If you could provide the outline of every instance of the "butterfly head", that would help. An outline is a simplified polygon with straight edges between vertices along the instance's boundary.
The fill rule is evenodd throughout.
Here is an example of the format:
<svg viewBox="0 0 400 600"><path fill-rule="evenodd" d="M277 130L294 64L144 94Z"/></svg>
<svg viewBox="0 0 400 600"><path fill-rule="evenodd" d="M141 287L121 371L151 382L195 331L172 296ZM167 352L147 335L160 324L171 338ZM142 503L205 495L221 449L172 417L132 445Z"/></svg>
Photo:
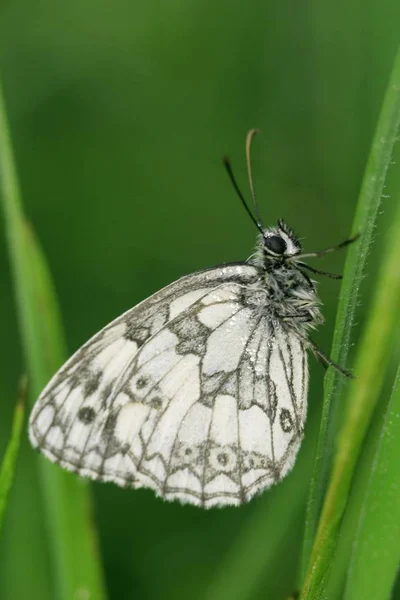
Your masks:
<svg viewBox="0 0 400 600"><path fill-rule="evenodd" d="M287 225L281 218L278 222L276 227L266 228L262 230L262 242L264 254L272 258L290 258L295 256L301 252L302 248L299 240L292 230Z"/></svg>

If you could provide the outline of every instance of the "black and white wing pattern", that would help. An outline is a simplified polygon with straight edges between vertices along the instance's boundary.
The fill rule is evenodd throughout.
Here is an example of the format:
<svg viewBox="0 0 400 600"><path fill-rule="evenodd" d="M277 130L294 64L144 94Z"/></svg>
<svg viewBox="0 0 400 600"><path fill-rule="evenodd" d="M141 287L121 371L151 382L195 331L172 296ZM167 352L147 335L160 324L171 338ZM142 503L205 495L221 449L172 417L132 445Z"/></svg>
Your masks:
<svg viewBox="0 0 400 600"><path fill-rule="evenodd" d="M183 277L124 314L102 330L73 355L47 385L32 411L29 430L32 444L51 460L69 470L96 480L111 481L122 486L153 488L160 497L206 507L241 504L248 501L253 495L283 478L293 465L302 438L306 412L308 378L307 355L302 340L269 312L267 291L260 285L260 269L244 263L224 266Z"/></svg>

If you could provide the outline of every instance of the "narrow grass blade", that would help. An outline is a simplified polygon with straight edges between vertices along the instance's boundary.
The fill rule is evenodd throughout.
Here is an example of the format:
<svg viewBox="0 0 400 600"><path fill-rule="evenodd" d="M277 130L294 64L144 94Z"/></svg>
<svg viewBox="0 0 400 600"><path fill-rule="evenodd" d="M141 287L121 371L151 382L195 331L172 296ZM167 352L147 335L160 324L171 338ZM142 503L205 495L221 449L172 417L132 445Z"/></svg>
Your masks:
<svg viewBox="0 0 400 600"><path fill-rule="evenodd" d="M43 254L24 216L20 197L3 97L0 88L0 192L5 218L5 223L20 324L20 328L32 395L34 399L61 363L65 360L64 341L55 296ZM39 458L39 470L42 484L44 505L58 598L65 600L82 596L97 600L105 598L102 571L96 548L96 538L90 515L90 501L86 485Z"/></svg>
<svg viewBox="0 0 400 600"><path fill-rule="evenodd" d="M384 402L381 393L381 399L374 413L362 451L357 466L351 486L351 490L346 505L346 509L340 527L340 534L338 538L334 557L331 565L327 582L324 588L324 600L343 600L343 592L348 573L353 544L356 537L358 522L368 487L380 440L385 415L387 411L388 402Z"/></svg>
<svg viewBox="0 0 400 600"><path fill-rule="evenodd" d="M400 119L400 51L397 55L379 119L366 168L353 225L353 234L360 232L361 236L354 246L349 248L340 295L331 355L333 360L346 367L358 298L358 293L365 270L368 253L371 243L386 176L398 130ZM346 383L343 377L333 369L329 369L325 378L323 409L313 475L311 481L306 520L301 568L302 578L304 580L318 521L329 468L333 452L333 434L336 424L333 410L337 405Z"/></svg>
<svg viewBox="0 0 400 600"><path fill-rule="evenodd" d="M331 477L322 512L301 598L311 599L320 597L335 548L338 529L345 509L350 486L362 444L379 397L390 360L391 349L398 318L398 308L400 304L400 235L400 204L397 199L397 206L390 230L386 235L387 245L386 250L382 254L381 268L375 288L376 290L366 326L358 350L355 369L356 379L352 382L347 399L348 410L340 434ZM400 118L400 53L395 66L396 86L393 79L388 93L390 98L398 107L398 114Z"/></svg>
<svg viewBox="0 0 400 600"><path fill-rule="evenodd" d="M396 579L400 558L400 472L398 466L400 462L400 366L399 368L384 424L380 442L363 507L350 563L348 579L344 599L349 600L356 598L390 598L392 588Z"/></svg>
<svg viewBox="0 0 400 600"><path fill-rule="evenodd" d="M23 377L20 383L19 395L14 413L11 436L0 468L0 534L1 534L10 491L14 478L17 460L20 444L21 435L24 419L27 389L27 378Z"/></svg>

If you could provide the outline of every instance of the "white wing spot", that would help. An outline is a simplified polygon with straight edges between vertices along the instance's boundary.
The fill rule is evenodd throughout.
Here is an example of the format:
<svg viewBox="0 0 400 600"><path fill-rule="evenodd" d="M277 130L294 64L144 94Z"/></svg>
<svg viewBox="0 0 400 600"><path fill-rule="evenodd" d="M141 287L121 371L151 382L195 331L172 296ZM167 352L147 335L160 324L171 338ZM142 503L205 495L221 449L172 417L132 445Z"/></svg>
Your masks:
<svg viewBox="0 0 400 600"><path fill-rule="evenodd" d="M252 326L251 319L251 311L247 309L243 309L232 317L217 329L210 334L207 345L207 352L203 364L203 372L207 375L211 375L220 371L231 372L237 368ZM223 353L222 349L226 350Z"/></svg>

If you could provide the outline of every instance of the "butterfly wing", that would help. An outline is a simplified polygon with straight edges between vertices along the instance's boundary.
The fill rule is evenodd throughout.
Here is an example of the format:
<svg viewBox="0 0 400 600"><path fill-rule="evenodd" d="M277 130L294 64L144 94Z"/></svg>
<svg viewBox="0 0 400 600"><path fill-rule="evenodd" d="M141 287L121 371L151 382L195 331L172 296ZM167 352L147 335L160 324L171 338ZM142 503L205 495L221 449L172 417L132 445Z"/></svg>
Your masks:
<svg viewBox="0 0 400 600"><path fill-rule="evenodd" d="M97 480L112 481L123 486L152 488L162 497L205 506L239 504L249 500L255 493L281 479L292 466L301 440L305 418L308 379L306 354L301 340L258 306L253 291L260 293L260 273L255 266L244 264L221 266L185 277L170 285L124 314L92 338L56 373L35 404L30 420L30 439L49 459L68 469Z"/></svg>

